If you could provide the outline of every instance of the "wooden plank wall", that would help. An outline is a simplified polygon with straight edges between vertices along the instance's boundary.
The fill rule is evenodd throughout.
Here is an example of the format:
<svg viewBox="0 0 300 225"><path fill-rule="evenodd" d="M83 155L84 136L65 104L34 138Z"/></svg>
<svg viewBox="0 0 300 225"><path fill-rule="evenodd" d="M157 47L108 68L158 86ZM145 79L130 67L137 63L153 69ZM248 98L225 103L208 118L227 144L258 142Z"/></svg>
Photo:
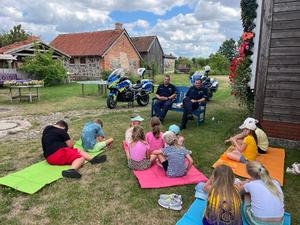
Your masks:
<svg viewBox="0 0 300 225"><path fill-rule="evenodd" d="M291 123L296 123L300 124L300 0L273 0L271 29L271 34L269 44L269 51L265 87L263 109L263 120Z"/></svg>

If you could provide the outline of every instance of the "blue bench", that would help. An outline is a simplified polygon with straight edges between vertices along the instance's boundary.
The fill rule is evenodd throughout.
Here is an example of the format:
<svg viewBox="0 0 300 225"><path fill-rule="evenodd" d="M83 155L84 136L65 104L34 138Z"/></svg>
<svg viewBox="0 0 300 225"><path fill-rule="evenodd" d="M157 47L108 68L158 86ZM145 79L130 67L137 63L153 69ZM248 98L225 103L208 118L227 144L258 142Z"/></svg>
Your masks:
<svg viewBox="0 0 300 225"><path fill-rule="evenodd" d="M176 98L174 102L171 107L170 111L181 112L183 113L183 109L182 107L178 107L179 104L182 103L185 96L189 88L190 87L184 86L176 86ZM197 126L203 123L205 119L206 103L200 103L199 106L199 108L193 111L193 116L194 114L197 118L197 121L196 119ZM155 115L154 114L154 108L153 106L155 102L156 98L153 98L152 102L151 111L151 116Z"/></svg>

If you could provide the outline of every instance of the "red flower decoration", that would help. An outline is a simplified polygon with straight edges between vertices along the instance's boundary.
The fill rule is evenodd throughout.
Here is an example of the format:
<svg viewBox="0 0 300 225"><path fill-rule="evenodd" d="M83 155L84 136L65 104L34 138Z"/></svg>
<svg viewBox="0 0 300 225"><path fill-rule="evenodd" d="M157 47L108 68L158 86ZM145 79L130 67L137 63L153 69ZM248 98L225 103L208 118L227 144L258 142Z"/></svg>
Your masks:
<svg viewBox="0 0 300 225"><path fill-rule="evenodd" d="M251 32L244 32L242 35L242 39L243 41L247 41L251 40L254 36L255 35Z"/></svg>

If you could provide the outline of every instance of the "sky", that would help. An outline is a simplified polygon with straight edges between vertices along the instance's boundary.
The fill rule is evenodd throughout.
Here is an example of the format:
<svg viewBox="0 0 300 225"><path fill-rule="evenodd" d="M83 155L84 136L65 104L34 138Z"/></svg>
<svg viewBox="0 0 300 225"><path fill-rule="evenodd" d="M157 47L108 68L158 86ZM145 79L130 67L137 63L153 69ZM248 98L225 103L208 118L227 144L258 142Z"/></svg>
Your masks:
<svg viewBox="0 0 300 225"><path fill-rule="evenodd" d="M231 38L237 40L242 32L242 27L240 17L240 0L123 0L49 0L45 1L39 0L0 0L0 32L5 32L11 29L14 25L21 24L26 31L38 36L44 41L48 43L58 35L64 33L74 33L113 29L116 22L123 23L123 27L126 29L130 36L138 36L157 35L165 54L172 54L176 56L195 57L206 57L216 52L224 40Z"/></svg>

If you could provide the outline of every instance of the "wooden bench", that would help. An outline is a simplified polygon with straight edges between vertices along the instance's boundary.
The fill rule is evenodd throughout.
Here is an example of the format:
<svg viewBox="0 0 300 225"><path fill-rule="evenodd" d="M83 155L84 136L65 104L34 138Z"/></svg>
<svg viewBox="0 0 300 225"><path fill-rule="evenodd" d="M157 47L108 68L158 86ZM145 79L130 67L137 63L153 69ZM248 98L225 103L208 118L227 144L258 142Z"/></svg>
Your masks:
<svg viewBox="0 0 300 225"><path fill-rule="evenodd" d="M182 103L185 96L190 87L184 86L176 86L176 98L172 105L170 110L172 111L179 112L183 113ZM200 103L199 106L199 108L193 111L193 116L194 114L197 118L196 122L197 124L197 126L203 123L205 120L206 103ZM155 115L154 114L154 104L157 98L153 98L152 102L151 111L151 116ZM179 108L179 103L182 106L180 107Z"/></svg>

